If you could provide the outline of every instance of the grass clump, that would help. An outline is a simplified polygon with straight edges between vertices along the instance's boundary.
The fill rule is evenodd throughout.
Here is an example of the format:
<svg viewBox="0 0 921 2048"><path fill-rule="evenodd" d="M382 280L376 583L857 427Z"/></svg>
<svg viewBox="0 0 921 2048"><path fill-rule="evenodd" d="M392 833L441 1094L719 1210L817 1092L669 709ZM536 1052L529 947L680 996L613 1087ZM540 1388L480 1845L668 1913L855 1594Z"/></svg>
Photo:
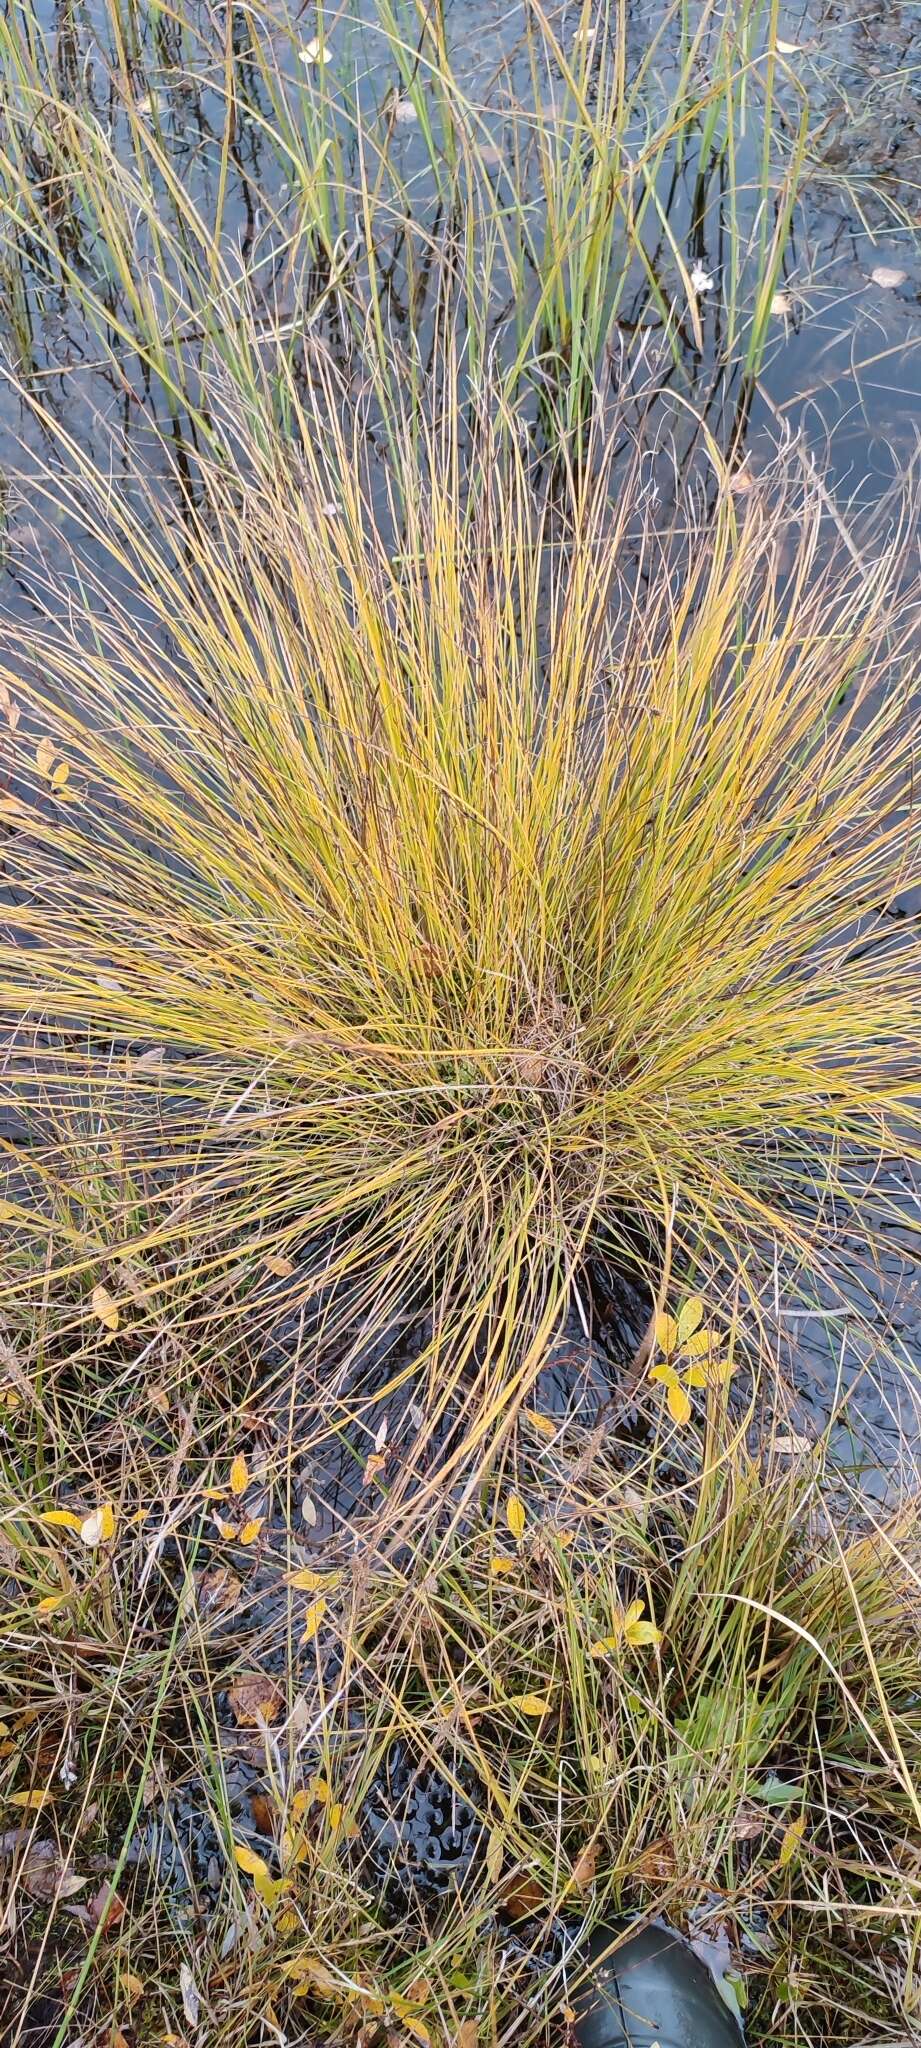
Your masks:
<svg viewBox="0 0 921 2048"><path fill-rule="evenodd" d="M429 1317L416 1369L430 1377L434 1414L476 1381L468 1425L481 1449L536 1370L588 1249L639 1265L655 1294L701 1272L754 1325L760 1289L776 1270L803 1292L836 1278L834 1237L870 1166L914 1150L916 940L890 915L917 859L904 615L893 602L897 545L867 572L837 558L820 567L821 507L781 484L738 502L721 471L713 521L662 543L650 525L640 458L612 514L592 466L541 494L500 409L462 468L452 404L422 442L407 431L389 505L376 500L329 383L298 417L298 448L283 452L230 418L245 484L208 468L180 539L155 496L142 505L84 475L81 505L100 555L47 595L54 621L11 626L3 678L12 753L0 1002L11 1045L6 1085L32 1132L12 1161L8 1220L21 1249L11 1295L47 1293L71 1362L103 1341L129 1362L177 1315L222 1355L287 1315L332 1358L367 1353L402 1314ZM55 1219L65 1249L49 1277L37 1252Z"/></svg>

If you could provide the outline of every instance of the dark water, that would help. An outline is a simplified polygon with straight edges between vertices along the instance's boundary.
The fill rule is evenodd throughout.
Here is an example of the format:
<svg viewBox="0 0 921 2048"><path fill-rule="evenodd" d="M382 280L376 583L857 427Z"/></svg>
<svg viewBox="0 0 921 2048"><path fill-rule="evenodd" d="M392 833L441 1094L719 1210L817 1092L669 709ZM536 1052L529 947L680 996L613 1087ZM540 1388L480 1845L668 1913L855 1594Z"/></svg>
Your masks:
<svg viewBox="0 0 921 2048"><path fill-rule="evenodd" d="M914 3L812 2L780 16L775 93L778 183L805 90L811 113L806 168L751 410L743 406L741 365L751 304L742 287L735 347L726 325L730 270L746 241L758 241L761 99L751 90L735 143L734 249L724 160L674 148L663 155L655 191L688 266L711 281L698 297L703 347L680 321L679 361L663 366L663 387L697 409L724 447L741 428L759 461L781 433L799 428L832 489L862 512L880 504L912 464L921 425L921 257L914 223L921 221L921 17ZM190 7L184 29L155 7L125 18L132 30L118 33L106 8L60 0L40 13L45 40L33 67L141 182L148 177L163 222L180 242L167 180L133 139L139 119L206 224L221 210L221 247L230 273L251 277L254 310L294 331L300 324L337 346L335 298L328 281L288 255L285 240L303 214L303 195L290 186L291 160L273 141L281 106L307 162L319 157L316 64L302 61L319 27L313 5L260 14L254 39L249 14ZM48 158L48 119L41 97L20 92L3 125L30 187L1 231L0 338L14 376L83 447L103 446L102 428L156 460L144 437L154 424L175 448L190 437L184 410L131 352L134 307L87 220L78 184ZM425 338L437 266L420 260L427 236L442 247L445 225L427 142L418 120L392 119L394 94L408 106L395 52L375 21L336 13L326 30L326 89L357 102L371 134L388 131L390 156L418 230L411 281L402 228L380 252L386 316L398 341L413 327ZM498 203L535 96L560 105L560 69L544 54L534 74L525 6L446 0L445 33L449 58L493 157ZM663 327L642 269L633 265L619 299L602 376L622 383L657 366ZM628 77L654 48L643 104L660 114L678 75L680 15L660 40L662 8L627 0ZM0 394L0 468L27 480L30 458L59 458L9 382ZM183 257L156 244L137 207L133 263L137 290L163 304L160 271L181 272ZM10 567L26 567L34 543L26 481L6 496ZM642 236L666 296L679 289L667 246L651 214ZM102 327L87 318L58 258L96 295ZM572 53L579 12L564 8L550 17L561 48ZM184 370L193 388L198 337L179 313ZM706 91L716 23L701 41L694 85ZM352 122L342 117L345 181L358 175ZM228 35L237 56L230 131L224 82ZM516 331L496 277L495 333ZM412 71L419 24L406 16L404 70ZM332 226L359 241L361 223L348 210ZM19 57L27 37L18 9L8 19ZM771 25L762 7L755 40L762 50ZM642 142L642 108L637 109L631 146ZM50 231L57 251L50 261L40 245ZM700 8L684 10L692 30Z"/></svg>

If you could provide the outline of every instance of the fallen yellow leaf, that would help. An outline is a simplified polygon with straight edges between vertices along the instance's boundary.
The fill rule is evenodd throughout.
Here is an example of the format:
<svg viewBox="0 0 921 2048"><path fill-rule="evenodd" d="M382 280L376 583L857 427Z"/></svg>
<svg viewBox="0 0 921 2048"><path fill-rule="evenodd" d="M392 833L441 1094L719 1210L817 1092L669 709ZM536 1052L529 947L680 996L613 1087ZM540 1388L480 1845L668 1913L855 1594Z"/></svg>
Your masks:
<svg viewBox="0 0 921 2048"><path fill-rule="evenodd" d="M779 1866L784 1867L790 1863L800 1844L804 1835L806 1826L806 1817L802 1815L788 1825L783 1836L779 1857Z"/></svg>
<svg viewBox="0 0 921 2048"><path fill-rule="evenodd" d="M325 1598L321 1596L308 1607L305 1618L305 1626L300 1640L302 1645L308 1643L316 1636L326 1610L327 1603Z"/></svg>
<svg viewBox="0 0 921 2048"><path fill-rule="evenodd" d="M490 1563L490 1570L493 1575L500 1575L513 1572L517 1568L515 1559L504 1555L494 1555Z"/></svg>
<svg viewBox="0 0 921 2048"><path fill-rule="evenodd" d="M242 1545L248 1547L255 1542L264 1524L265 1516L259 1516L248 1520L240 1527L238 1534L239 1540Z"/></svg>
<svg viewBox="0 0 921 2048"><path fill-rule="evenodd" d="M522 1712L531 1717L540 1718L550 1710L551 1700L545 1695L534 1693L526 1693L510 1698L509 1704L518 1707Z"/></svg>
<svg viewBox="0 0 921 2048"><path fill-rule="evenodd" d="M119 1309L114 1299L107 1288L99 1282L92 1291L91 1300L92 1309L97 1318L110 1333L116 1332L119 1326Z"/></svg>
<svg viewBox="0 0 921 2048"><path fill-rule="evenodd" d="M529 1407L524 1410L525 1417L531 1427L539 1434L547 1438L552 1438L556 1433L556 1426L551 1419L535 1409Z"/></svg>
<svg viewBox="0 0 921 2048"><path fill-rule="evenodd" d="M304 1862L310 1854L310 1844L303 1831L296 1833L284 1828L282 1832L281 1845L283 1866L287 1870Z"/></svg>
<svg viewBox="0 0 921 2048"><path fill-rule="evenodd" d="M322 1588L329 1589L334 1583L337 1575L332 1573L320 1573L309 1567L301 1567L294 1572L287 1578L287 1584L297 1590L314 1592Z"/></svg>
<svg viewBox="0 0 921 2048"><path fill-rule="evenodd" d="M524 1506L517 1495L513 1494L508 1497L506 1505L506 1517L509 1529L516 1542L520 1542L524 1533L526 1522L526 1516Z"/></svg>
<svg viewBox="0 0 921 2048"><path fill-rule="evenodd" d="M422 2021L413 2011L407 1999L395 1993L391 1995L391 2005L394 2013L412 2035L426 2048L430 2041L430 2033Z"/></svg>
<svg viewBox="0 0 921 2048"><path fill-rule="evenodd" d="M83 1517L70 1510L62 1509L57 1509L43 1512L39 1518L42 1523L49 1526L58 1526L68 1528L80 1532Z"/></svg>
<svg viewBox="0 0 921 2048"><path fill-rule="evenodd" d="M249 1473L246 1459L244 1454L240 1451L234 1458L231 1464L229 1476L230 1491L233 1496L238 1497L245 1492L249 1482Z"/></svg>
<svg viewBox="0 0 921 2048"><path fill-rule="evenodd" d="M52 1802L54 1795L50 1787L44 1788L33 1788L8 1795L8 1804L22 1809L32 1811L40 1811L48 1804Z"/></svg>
<svg viewBox="0 0 921 2048"><path fill-rule="evenodd" d="M236 1864L246 1874L254 1878L260 1877L269 1878L269 1870L264 1858L244 1844L236 1843L233 1844Z"/></svg>
<svg viewBox="0 0 921 2048"><path fill-rule="evenodd" d="M324 1965L317 1960L300 1956L281 1966L281 1974L294 1980L294 1996L306 1995L313 1989L334 1997L341 1997L347 1986L341 1977L336 1976Z"/></svg>

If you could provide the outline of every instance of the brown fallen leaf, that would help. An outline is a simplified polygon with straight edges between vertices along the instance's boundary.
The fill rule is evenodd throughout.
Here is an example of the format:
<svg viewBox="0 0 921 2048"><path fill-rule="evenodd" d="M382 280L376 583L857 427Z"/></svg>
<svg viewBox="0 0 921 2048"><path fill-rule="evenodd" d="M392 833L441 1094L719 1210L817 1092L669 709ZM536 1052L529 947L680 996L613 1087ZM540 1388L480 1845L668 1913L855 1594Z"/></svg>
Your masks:
<svg viewBox="0 0 921 2048"><path fill-rule="evenodd" d="M109 1881L104 1881L89 1903L89 1916L94 1926L99 1928L103 1935L110 1934L123 1918L125 1911L124 1903L115 1891Z"/></svg>
<svg viewBox="0 0 921 2048"><path fill-rule="evenodd" d="M595 1878L600 1846L599 1841L595 1839L586 1843L580 1852L573 1866L572 1875L573 1886L580 1891L587 1889Z"/></svg>
<svg viewBox="0 0 921 2048"><path fill-rule="evenodd" d="M225 1612L236 1607L242 1588L242 1581L229 1567L217 1565L205 1570L195 1576L195 1602L200 1615Z"/></svg>
<svg viewBox="0 0 921 2048"><path fill-rule="evenodd" d="M675 1876L677 1867L673 1844L668 1838L662 1837L650 1844L632 1864L633 1873L649 1884L671 1882Z"/></svg>
<svg viewBox="0 0 921 2048"><path fill-rule="evenodd" d="M18 1876L25 1890L31 1898L42 1903L50 1903L56 1899L74 1896L89 1882L88 1877L78 1875L68 1863L62 1860L57 1844L48 1838L30 1842L18 1867Z"/></svg>
<svg viewBox="0 0 921 2048"><path fill-rule="evenodd" d="M749 1840L758 1838L764 1831L767 1820L767 1816L763 1811L759 1812L755 1807L743 1802L732 1821L732 1835L735 1840Z"/></svg>
<svg viewBox="0 0 921 2048"><path fill-rule="evenodd" d="M506 1911L516 1918L539 1912L543 1905L545 1896L543 1888L537 1879L523 1875L511 1880L504 1894L504 1904Z"/></svg>
<svg viewBox="0 0 921 2048"><path fill-rule="evenodd" d="M278 1683L263 1672L242 1673L229 1689L229 1702L237 1724L244 1727L257 1727L263 1722L271 1723L278 1719L284 1703L284 1695Z"/></svg>
<svg viewBox="0 0 921 2048"><path fill-rule="evenodd" d="M415 2040L422 2044L422 2048L429 2048L431 2037L427 2027L419 2015L414 2012L408 1998L394 1992L390 1999L391 2007L396 2017Z"/></svg>
<svg viewBox="0 0 921 2048"><path fill-rule="evenodd" d="M271 1838L274 1832L276 1815L273 1808L266 1796L259 1792L250 1792L248 1796L251 1813L254 1825L260 1834Z"/></svg>
<svg viewBox="0 0 921 2048"><path fill-rule="evenodd" d="M454 2048L477 2048L479 2033L478 2023L471 2018L462 2022L455 2037Z"/></svg>
<svg viewBox="0 0 921 2048"><path fill-rule="evenodd" d="M269 1253L264 1256L264 1263L269 1272L275 1277L282 1278L292 1277L297 1270L295 1261L288 1255L281 1253Z"/></svg>

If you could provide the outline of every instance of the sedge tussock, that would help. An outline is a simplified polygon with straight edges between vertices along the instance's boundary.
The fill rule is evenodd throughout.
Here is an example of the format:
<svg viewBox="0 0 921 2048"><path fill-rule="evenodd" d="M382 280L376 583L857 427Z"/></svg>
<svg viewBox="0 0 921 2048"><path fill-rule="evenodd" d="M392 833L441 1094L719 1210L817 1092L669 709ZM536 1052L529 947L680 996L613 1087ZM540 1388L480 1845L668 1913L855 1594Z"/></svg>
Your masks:
<svg viewBox="0 0 921 2048"><path fill-rule="evenodd" d="M483 1446L533 1378L576 1274L593 1249L638 1262L655 1297L666 1235L676 1285L682 1267L743 1280L750 1307L771 1274L799 1293L836 1280L835 1232L883 1166L917 1151L916 937L893 913L917 868L910 602L899 582L899 539L867 570L824 550L822 503L782 479L736 503L721 474L714 516L663 541L650 523L641 457L613 494L594 463L538 490L498 399L462 449L456 391L425 435L405 431L389 498L371 488L359 430L350 439L331 378L299 406L296 442L285 448L238 412L223 423L238 463L202 469L200 500L178 532L156 498L116 488L86 465L78 486L98 562L48 584L50 623L9 624L2 687L11 718L0 1002L10 1044L6 1088L33 1133L10 1168L13 1296L47 1287L41 1248L57 1220L54 1287L62 1326L124 1354L174 1313L221 1353L274 1318L294 1316L331 1358L380 1340L401 1312L429 1318L421 1365L436 1392L478 1386L468 1425Z"/></svg>

